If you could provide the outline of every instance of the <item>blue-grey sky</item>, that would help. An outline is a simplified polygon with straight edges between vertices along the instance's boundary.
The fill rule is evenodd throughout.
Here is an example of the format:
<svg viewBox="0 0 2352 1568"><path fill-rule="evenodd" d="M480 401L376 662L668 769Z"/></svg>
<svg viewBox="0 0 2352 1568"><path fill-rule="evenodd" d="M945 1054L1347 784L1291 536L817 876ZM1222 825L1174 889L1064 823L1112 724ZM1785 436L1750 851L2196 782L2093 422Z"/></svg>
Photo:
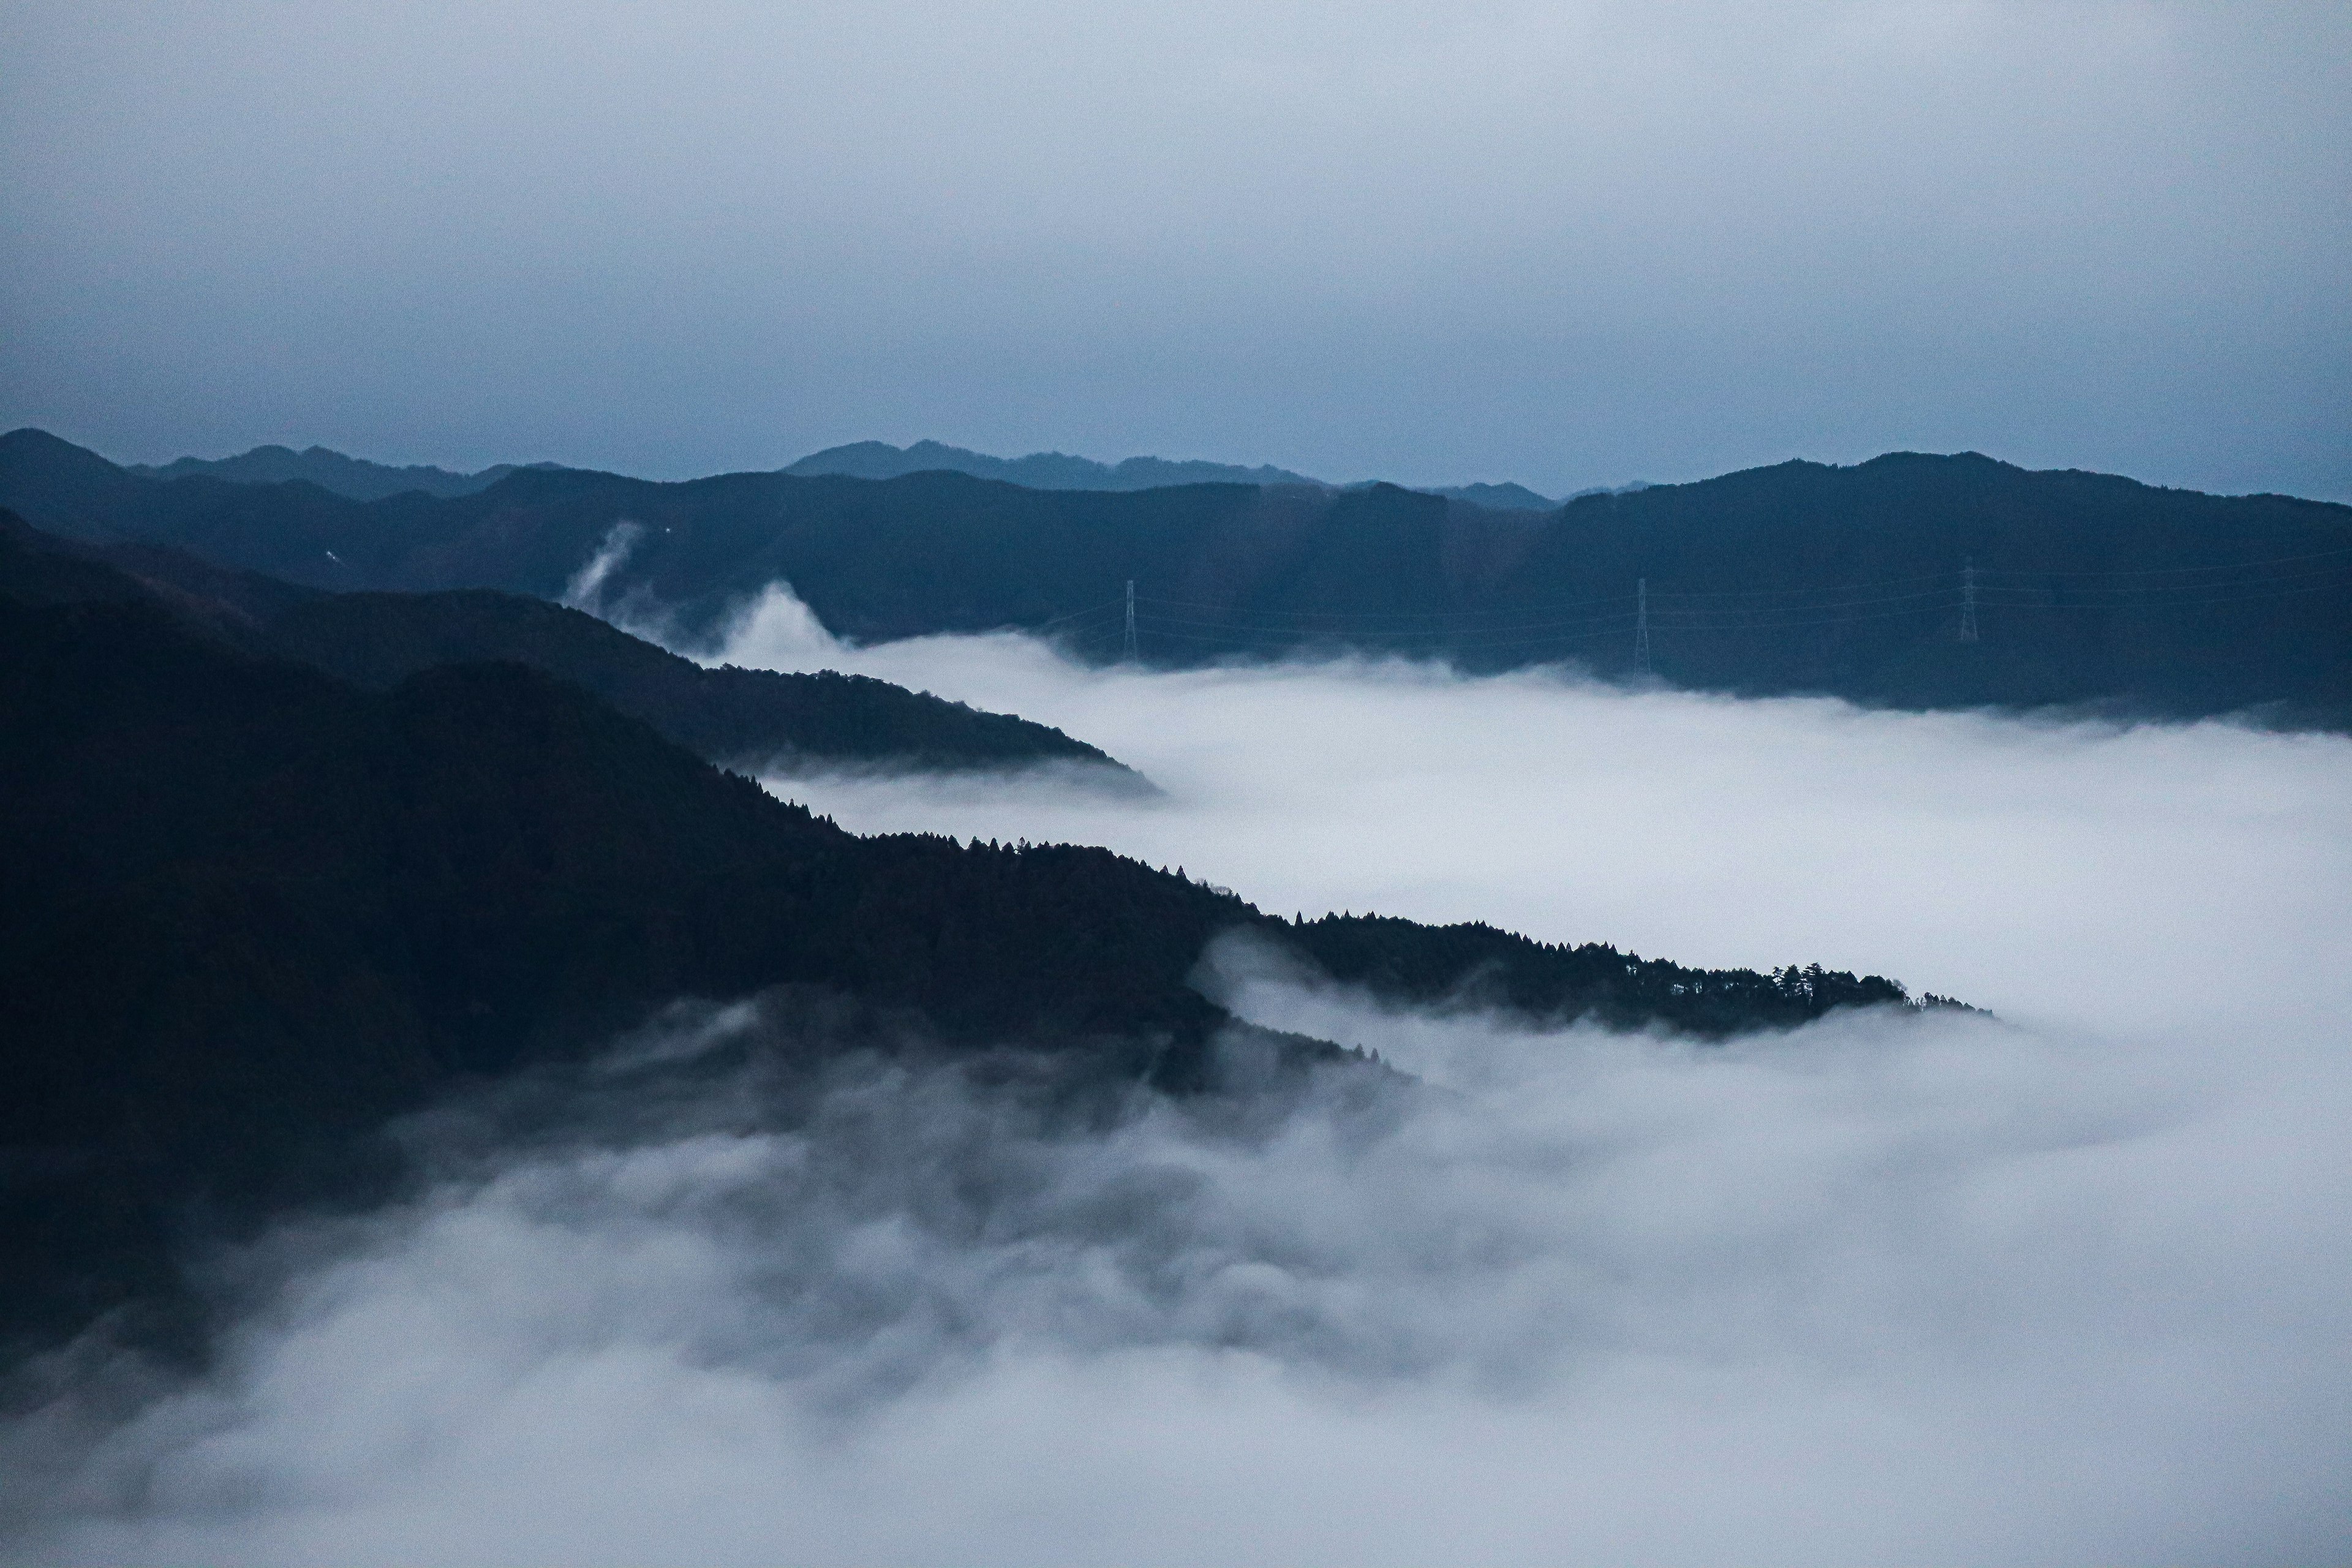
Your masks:
<svg viewBox="0 0 2352 1568"><path fill-rule="evenodd" d="M0 425L40 424L125 460L219 454L270 439L460 467L541 458L667 477L777 465L831 443L932 437L988 450L1209 458L1423 483L1513 478L1542 489L1699 475L1793 456L1851 461L1888 448L1962 449L2207 488L2352 497L2352 8L2310 4L2026 0L1902 4L1221 0L1150 8L995 0L663 4L12 4L0 10Z"/></svg>

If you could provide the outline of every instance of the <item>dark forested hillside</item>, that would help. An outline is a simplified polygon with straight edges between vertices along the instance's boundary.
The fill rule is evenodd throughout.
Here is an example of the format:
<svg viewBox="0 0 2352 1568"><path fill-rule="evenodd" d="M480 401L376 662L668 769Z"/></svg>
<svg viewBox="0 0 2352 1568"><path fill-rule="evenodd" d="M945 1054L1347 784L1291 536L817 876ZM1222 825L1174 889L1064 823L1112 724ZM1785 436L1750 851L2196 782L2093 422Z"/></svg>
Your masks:
<svg viewBox="0 0 2352 1568"><path fill-rule="evenodd" d="M849 999L950 1048L1010 1045L1059 1053L1112 1079L1196 1089L1215 1080L1214 1042L1233 1021L1187 983L1211 938L1241 928L1297 947L1387 996L1432 1001L1474 977L1542 1012L1628 1025L1666 1020L1708 1035L1800 1022L1839 1002L1900 1003L1899 986L1847 976L1836 994L1641 961L1604 948L1561 950L1391 921L1295 927L1223 892L1091 847L971 845L920 835L861 839L716 769L576 688L513 663L440 667L377 692L231 645L155 602L0 603L0 1260L8 1332L62 1332L113 1301L169 1282L168 1237L196 1204L230 1215L312 1194L356 1158L369 1129L456 1082L588 1052L667 1002L800 987ZM1268 1037L1277 1051L1333 1056L1337 1047Z"/></svg>
<svg viewBox="0 0 2352 1568"><path fill-rule="evenodd" d="M1021 768L1046 763L1077 764L1112 787L1149 791L1149 783L1097 750L1052 728L854 675L705 668L575 610L520 595L477 590L414 595L326 593L216 566L163 545L77 545L43 534L0 511L0 595L35 603L152 601L243 648L288 655L363 686L388 688L431 667L508 659L575 683L710 762L783 772L809 766L936 770Z"/></svg>
<svg viewBox="0 0 2352 1568"><path fill-rule="evenodd" d="M1086 657L1118 657L1123 584L1137 583L1141 657L1162 664L1337 647L1444 657L1481 670L1572 658L1607 675L1639 674L1644 617L1650 671L1670 682L1749 694L1822 692L1897 707L2093 704L2176 717L2261 709L2281 722L2352 725L2352 508L2270 496L2220 498L2079 472L2029 472L1979 457L1896 454L1848 468L1794 462L1696 483L1582 497L1552 512L1493 510L1382 485L1351 491L1213 484L1127 493L1031 490L943 472L879 481L759 473L662 485L578 471L520 472L475 495L438 501L411 495L362 506L308 487L144 481L35 431L0 438L0 499L47 526L158 540L322 588L490 586L551 598L607 542L631 542L607 584L706 629L769 582L786 580L835 632L860 640L1002 626L1051 628Z"/></svg>
<svg viewBox="0 0 2352 1568"><path fill-rule="evenodd" d="M275 647L362 685L388 687L436 665L497 659L519 662L572 681L709 761L750 769L787 771L803 764L878 766L934 770L1014 768L1050 763L1087 766L1125 787L1148 790L1145 781L1099 751L1054 728L855 675L703 668L572 609L507 593L457 590L430 594L357 594L318 596L269 623Z"/></svg>

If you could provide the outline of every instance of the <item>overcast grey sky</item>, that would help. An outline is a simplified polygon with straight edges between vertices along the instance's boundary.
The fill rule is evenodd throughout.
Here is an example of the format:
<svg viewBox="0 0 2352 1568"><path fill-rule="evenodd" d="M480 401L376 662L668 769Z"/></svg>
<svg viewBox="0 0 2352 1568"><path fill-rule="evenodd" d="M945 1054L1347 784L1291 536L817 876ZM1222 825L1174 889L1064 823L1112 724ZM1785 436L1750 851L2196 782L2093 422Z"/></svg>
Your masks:
<svg viewBox="0 0 2352 1568"><path fill-rule="evenodd" d="M1962 449L2208 488L2352 497L2352 9L2335 5L2023 0L1919 4L1213 0L1177 6L1083 6L1058 0L838 4L9 4L0 11L0 153L8 257L0 277L0 424L38 423L126 460L218 454L269 439L458 466L542 458L667 477L782 462L859 437L1272 462L1333 478L1517 479L1541 488L1698 475L1794 456L1851 461L1889 448Z"/></svg>

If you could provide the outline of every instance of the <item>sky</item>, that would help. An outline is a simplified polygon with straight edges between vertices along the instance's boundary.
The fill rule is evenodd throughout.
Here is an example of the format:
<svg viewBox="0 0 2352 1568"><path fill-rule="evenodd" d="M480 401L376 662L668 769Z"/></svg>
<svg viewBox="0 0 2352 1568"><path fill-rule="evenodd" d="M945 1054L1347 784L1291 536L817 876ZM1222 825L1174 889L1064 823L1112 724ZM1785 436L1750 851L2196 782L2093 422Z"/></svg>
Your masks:
<svg viewBox="0 0 2352 1568"><path fill-rule="evenodd" d="M1394 1012L1251 948L1213 948L1198 983L1253 1021L1372 1047L1420 1083L1339 1078L1242 1105L1141 1100L1124 1117L1058 1117L1013 1075L851 1059L796 1095L714 1047L822 1036L821 1016L716 998L656 1017L593 1069L516 1081L412 1121L403 1136L429 1181L380 1213L290 1223L246 1249L200 1259L226 1324L211 1373L174 1381L85 1345L55 1402L0 1423L0 1560L68 1561L1075 1563L2294 1563L2342 1561L2352 1525L2352 1423L2341 1376L2352 1332L2352 1079L2351 740L2200 725L2070 724L1616 689L1547 670L1462 680L1433 666L1352 663L1154 673L1076 668L1013 636L838 648L778 595L709 655L784 668L841 663L1064 726L1143 769L1165 795L1101 795L1066 777L771 779L852 826L1109 843L1274 907L1470 918L1705 964L1824 962L1962 995L1997 1016L1849 1016L1728 1045L1551 1029L1462 1008Z"/></svg>
<svg viewBox="0 0 2352 1568"><path fill-rule="evenodd" d="M2087 467L2202 489L2352 496L2352 11L2254 0L1921 0L1917 3L1234 3L1111 7L1030 0L795 4L124 4L17 0L0 10L1 426L38 425L128 462L316 442L390 462L560 461L664 478L776 466L858 438L1270 463L1334 479L1517 480L1555 494L1593 484L1683 479L1793 457L1853 462L1887 449L1978 450L2032 467Z"/></svg>

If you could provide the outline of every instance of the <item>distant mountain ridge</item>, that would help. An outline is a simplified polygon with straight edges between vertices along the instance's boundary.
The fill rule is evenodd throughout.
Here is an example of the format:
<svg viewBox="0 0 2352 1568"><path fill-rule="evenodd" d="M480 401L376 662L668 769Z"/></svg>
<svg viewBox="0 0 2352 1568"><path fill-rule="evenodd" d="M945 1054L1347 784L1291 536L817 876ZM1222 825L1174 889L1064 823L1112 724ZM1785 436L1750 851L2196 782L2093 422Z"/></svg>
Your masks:
<svg viewBox="0 0 2352 1568"><path fill-rule="evenodd" d="M779 471L797 476L833 475L880 480L929 471L957 472L1034 489L1129 491L1195 484L1295 485L1328 489L1365 488L1371 480L1341 486L1269 465L1245 466L1135 456L1113 465L1055 451L1006 459L925 438L903 449L875 440L832 447L800 459ZM267 445L215 460L184 456L164 465L123 464L124 472L159 480L202 478L239 484L308 482L337 495L367 502L415 491L446 500L475 493L521 468L559 468L554 463L499 464L467 474L429 465L389 466L315 445L299 451L281 445ZM1502 510L1549 510L1562 503L1515 482L1478 483L1448 487L1412 487L1465 503Z"/></svg>
<svg viewBox="0 0 2352 1568"><path fill-rule="evenodd" d="M1201 460L1171 460L1154 457L1131 457L1113 465L1057 452L1037 453L1009 460L925 438L903 449L874 440L829 448L802 458L780 471L793 476L839 476L879 480L933 471L955 472L1039 489L1129 491L1194 484L1294 485L1329 490L1367 488L1369 482L1341 485L1272 466L1244 467ZM1490 509L1547 510L1561 504L1515 482L1444 487L1407 487Z"/></svg>
<svg viewBox="0 0 2352 1568"><path fill-rule="evenodd" d="M574 469L517 471L484 491L445 500L414 493L361 504L308 486L149 481L43 432L0 436L0 501L59 533L177 546L233 567L335 590L487 587L556 600L624 521L642 531L602 592L662 607L683 636L715 640L747 598L786 582L833 634L858 641L1011 628L1044 633L1090 661L1124 656L1123 584L1137 583L1137 651L1154 666L1349 652L1443 660L1478 672L1571 660L1598 674L1749 696L1811 694L1904 709L2088 707L2138 718L2256 713L2264 722L2352 731L2352 506L2278 496L2213 496L2076 470L2030 471L1977 454L1890 454L1849 467L1795 460L1695 482L1586 496L1551 512L1491 510L1383 484L1354 490L1217 484L1126 492L1044 490L934 470L883 480L766 473L662 484Z"/></svg>
<svg viewBox="0 0 2352 1568"><path fill-rule="evenodd" d="M1547 511L1556 510L1561 502L1541 495L1516 482L1492 483L1480 482L1463 486L1427 489L1425 492L1491 510Z"/></svg>
<svg viewBox="0 0 2352 1568"><path fill-rule="evenodd" d="M126 465L127 471L147 478L167 480L196 476L245 484L305 481L351 500L373 500L415 490L444 499L478 492L521 467L551 468L552 464L499 464L468 475L427 465L396 467L354 458L315 444L299 452L280 445L264 445L235 456L211 460L184 456L166 465Z"/></svg>
<svg viewBox="0 0 2352 1568"><path fill-rule="evenodd" d="M871 479L887 479L919 472L949 471L1019 485L1028 489L1127 491L1193 484L1298 485L1330 489L1324 481L1268 465L1251 468L1198 460L1170 460L1153 457L1132 457L1114 465L1058 452L1043 452L1005 459L925 438L903 448L875 440L829 448L799 459L780 471L793 476L834 475Z"/></svg>

